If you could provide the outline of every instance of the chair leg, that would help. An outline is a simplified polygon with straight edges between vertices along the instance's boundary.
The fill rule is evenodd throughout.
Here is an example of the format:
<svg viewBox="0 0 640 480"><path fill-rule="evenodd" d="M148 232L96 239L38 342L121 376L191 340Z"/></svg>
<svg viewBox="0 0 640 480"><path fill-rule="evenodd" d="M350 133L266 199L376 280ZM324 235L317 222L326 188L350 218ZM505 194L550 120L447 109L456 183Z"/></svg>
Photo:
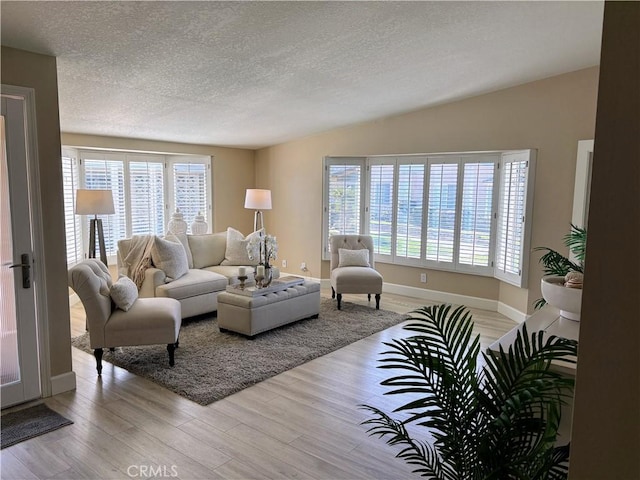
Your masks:
<svg viewBox="0 0 640 480"><path fill-rule="evenodd" d="M176 338L175 347L176 349L179 348L179 335L177 339Z"/></svg>
<svg viewBox="0 0 640 480"><path fill-rule="evenodd" d="M339 293L337 295L337 309L339 310L341 309L341 305L342 295L343 294Z"/></svg>
<svg viewBox="0 0 640 480"><path fill-rule="evenodd" d="M101 348L98 348L94 349L94 355L96 359L96 365L97 371L99 376L101 376L102 367L102 363L103 349Z"/></svg>
<svg viewBox="0 0 640 480"><path fill-rule="evenodd" d="M376 304L376 309L379 309L380 300L381 296L380 294L376 294L375 296Z"/></svg>
<svg viewBox="0 0 640 480"><path fill-rule="evenodd" d="M371 301L371 294L368 294L368 301Z"/></svg>
<svg viewBox="0 0 640 480"><path fill-rule="evenodd" d="M169 354L169 362L170 366L174 366L174 362L175 344L173 343L171 343L167 345L167 350Z"/></svg>
<svg viewBox="0 0 640 480"><path fill-rule="evenodd" d="M335 299L336 293L335 294L335 290L332 286L331 288L332 292L332 299Z"/></svg>

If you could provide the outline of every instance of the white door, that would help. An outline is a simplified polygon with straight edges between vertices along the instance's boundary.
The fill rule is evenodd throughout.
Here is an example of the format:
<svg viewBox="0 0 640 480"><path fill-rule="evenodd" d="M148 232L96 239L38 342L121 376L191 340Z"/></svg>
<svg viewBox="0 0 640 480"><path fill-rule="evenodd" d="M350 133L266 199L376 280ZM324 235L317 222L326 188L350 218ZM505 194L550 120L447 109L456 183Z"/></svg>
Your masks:
<svg viewBox="0 0 640 480"><path fill-rule="evenodd" d="M25 98L2 94L2 116L0 120L1 139L0 152L0 276L1 360L0 364L1 386L1 408L41 397L38 356L36 313L36 300L33 285L33 255L28 175Z"/></svg>

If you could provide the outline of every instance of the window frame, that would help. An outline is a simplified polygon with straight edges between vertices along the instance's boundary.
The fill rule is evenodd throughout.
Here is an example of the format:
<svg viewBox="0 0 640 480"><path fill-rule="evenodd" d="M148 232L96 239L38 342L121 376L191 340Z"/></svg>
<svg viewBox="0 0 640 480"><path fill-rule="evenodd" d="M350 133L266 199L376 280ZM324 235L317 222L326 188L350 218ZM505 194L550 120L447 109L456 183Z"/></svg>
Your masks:
<svg viewBox="0 0 640 480"><path fill-rule="evenodd" d="M346 161L362 166L360 188L361 203L360 233L369 233L371 224L370 211L373 190L371 167L377 165L393 165L392 225L391 254L374 253L376 262L425 268L458 273L493 277L511 284L524 288L527 280L535 172L536 151L532 149L520 150L459 152L448 152L433 154L386 155L363 157L324 157L323 196L323 260L329 260L328 241L329 181L328 174L330 164L342 164ZM488 264L476 266L460 262L460 257L463 215L463 194L465 190L465 164L494 163L491 191L490 239L488 253ZM498 213L504 184L504 163L512 158L526 159L527 165L525 184L525 204L524 225L520 239L521 245L520 253L521 267L518 275L506 275L496 270L496 261L498 240ZM440 163L457 163L455 212L452 263L426 259L427 244L431 166ZM397 231L400 173L400 165L421 163L425 164L422 198L422 222L421 229L422 241L420 258L408 258L397 254ZM475 184L475 191L479 192L478 184Z"/></svg>
<svg viewBox="0 0 640 480"><path fill-rule="evenodd" d="M74 188L86 188L86 160L104 161L121 161L123 165L124 238L130 238L133 230L133 218L131 206L131 163L158 163L162 165L163 178L162 182L164 219L162 235L166 231L168 224L175 209L175 203L173 197L173 163L192 163L205 165L205 184L206 208L203 213L208 225L208 232L211 232L213 223L212 188L212 177L211 173L212 157L201 155L167 155L150 152L111 150L96 148L79 148L62 145L61 166L62 169L62 157L76 158L79 175L79 183ZM78 233L82 237L75 242L81 244L80 258L75 262L87 257L89 245L89 215L82 215L80 222L81 227ZM107 251L108 262L115 262L116 251ZM193 218L186 219L188 224L193 223ZM73 195L75 204L75 189ZM117 239L115 248L117 249Z"/></svg>
<svg viewBox="0 0 640 480"><path fill-rule="evenodd" d="M366 168L366 157L356 157L342 156L340 157L324 157L323 162L323 196L322 245L322 260L329 260L331 255L329 245L329 216L330 218L329 206L330 197L329 186L330 178L329 173L331 165L341 165L359 167L360 171L359 213L359 235L365 231L365 218L368 213L368 207L365 208L367 198L366 193L367 189L365 185L368 176Z"/></svg>

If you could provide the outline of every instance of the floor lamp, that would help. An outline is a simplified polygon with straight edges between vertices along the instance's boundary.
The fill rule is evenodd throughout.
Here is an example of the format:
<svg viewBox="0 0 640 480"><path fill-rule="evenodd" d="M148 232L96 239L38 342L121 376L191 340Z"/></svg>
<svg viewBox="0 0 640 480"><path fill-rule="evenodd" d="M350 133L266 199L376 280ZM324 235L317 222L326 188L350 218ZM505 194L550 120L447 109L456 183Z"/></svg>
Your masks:
<svg viewBox="0 0 640 480"><path fill-rule="evenodd" d="M247 189L246 192L245 203L244 207L248 209L255 209L254 220L254 232L264 227L262 212L261 210L268 210L272 209L271 194L271 190L259 189Z"/></svg>
<svg viewBox="0 0 640 480"><path fill-rule="evenodd" d="M98 190L78 189L76 195L75 213L81 215L94 215L94 218L90 219L89 258L96 258L96 247L95 240L96 228L98 235L98 242L100 253L100 259L104 264L108 266L104 238L102 219L98 219L98 215L115 213L112 193L111 190Z"/></svg>

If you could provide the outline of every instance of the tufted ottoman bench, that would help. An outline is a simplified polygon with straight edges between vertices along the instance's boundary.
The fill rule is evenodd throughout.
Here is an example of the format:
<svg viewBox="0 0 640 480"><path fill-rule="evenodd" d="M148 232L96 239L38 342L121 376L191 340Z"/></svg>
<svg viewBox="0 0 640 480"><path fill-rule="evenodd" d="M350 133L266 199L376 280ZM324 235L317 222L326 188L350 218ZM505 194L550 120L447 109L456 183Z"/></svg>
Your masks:
<svg viewBox="0 0 640 480"><path fill-rule="evenodd" d="M262 332L302 319L318 316L320 307L320 284L316 282L305 281L304 284L292 286L284 290L251 297L228 292L218 294L218 308L217 315L220 331L233 331L251 337Z"/></svg>

